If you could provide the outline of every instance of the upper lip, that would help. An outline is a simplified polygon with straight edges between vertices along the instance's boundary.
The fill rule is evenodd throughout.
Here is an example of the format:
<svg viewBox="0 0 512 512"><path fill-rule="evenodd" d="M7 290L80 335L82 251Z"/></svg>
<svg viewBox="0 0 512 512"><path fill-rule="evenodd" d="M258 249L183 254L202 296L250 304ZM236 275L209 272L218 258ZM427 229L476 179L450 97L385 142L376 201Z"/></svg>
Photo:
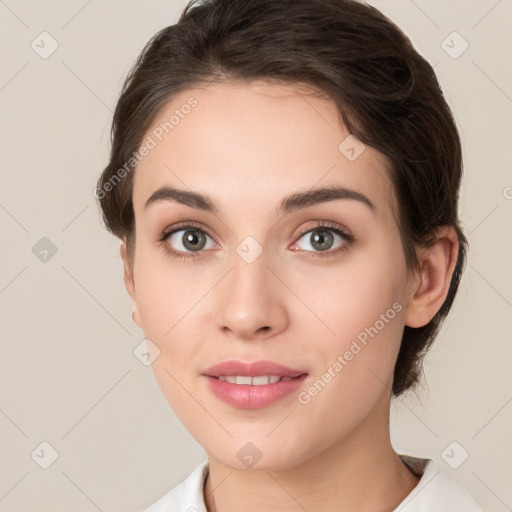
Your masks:
<svg viewBox="0 0 512 512"><path fill-rule="evenodd" d="M252 376L250 377L269 375L274 375L284 377L297 377L306 373L304 371L293 369L283 365L270 361L261 360L252 362L247 362L232 360L228 360L210 367L204 371L204 375L213 377L226 376Z"/></svg>

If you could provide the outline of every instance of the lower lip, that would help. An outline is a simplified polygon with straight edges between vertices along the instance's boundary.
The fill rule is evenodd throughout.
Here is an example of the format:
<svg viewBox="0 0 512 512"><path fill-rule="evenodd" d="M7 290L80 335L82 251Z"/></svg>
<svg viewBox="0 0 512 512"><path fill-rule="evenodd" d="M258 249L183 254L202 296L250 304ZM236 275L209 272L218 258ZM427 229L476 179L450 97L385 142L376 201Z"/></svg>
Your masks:
<svg viewBox="0 0 512 512"><path fill-rule="evenodd" d="M218 398L235 407L243 409L259 409L274 404L286 396L298 390L308 375L305 374L298 377L285 381L279 381L275 383L262 385L240 385L221 380L214 377L206 376L208 387Z"/></svg>

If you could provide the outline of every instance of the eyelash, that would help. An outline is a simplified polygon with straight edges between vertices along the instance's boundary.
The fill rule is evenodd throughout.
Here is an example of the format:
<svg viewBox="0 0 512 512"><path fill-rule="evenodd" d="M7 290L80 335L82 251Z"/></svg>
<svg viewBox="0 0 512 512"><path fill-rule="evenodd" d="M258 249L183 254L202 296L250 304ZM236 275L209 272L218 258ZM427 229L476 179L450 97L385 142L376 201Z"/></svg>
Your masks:
<svg viewBox="0 0 512 512"><path fill-rule="evenodd" d="M339 254L343 252L353 245L356 240L354 236L345 232L338 224L327 221L320 221L314 226L309 228L305 228L299 231L297 241L305 234L324 228L325 231L331 231L339 235L344 239L344 243L338 249L327 251L323 255L321 251L303 251L309 253L307 257L328 257ZM169 246L166 242L169 236L176 232L184 230L195 230L203 232L213 240L213 237L201 226L193 222L189 222L180 226L174 226L170 229L164 230L158 237L157 242L162 245L165 251L172 256L182 260L193 260L201 256L201 250L194 253L182 253L169 248Z"/></svg>

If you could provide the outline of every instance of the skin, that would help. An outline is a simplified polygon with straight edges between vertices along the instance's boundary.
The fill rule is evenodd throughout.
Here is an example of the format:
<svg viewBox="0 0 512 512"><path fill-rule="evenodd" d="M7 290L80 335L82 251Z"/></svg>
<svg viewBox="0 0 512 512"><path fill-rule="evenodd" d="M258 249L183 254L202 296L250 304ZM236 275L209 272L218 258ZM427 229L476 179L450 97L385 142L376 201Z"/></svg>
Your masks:
<svg viewBox="0 0 512 512"><path fill-rule="evenodd" d="M445 301L459 246L453 227L439 228L437 243L427 250L418 250L422 269L409 275L395 218L396 207L387 158L370 146L354 161L349 161L337 148L349 134L331 100L306 95L306 88L258 81L247 83L214 83L179 93L160 113L153 126L165 121L193 94L199 104L139 163L134 176L133 200L136 223L135 263L131 268L123 242L120 249L124 265L124 282L134 304L134 321L161 351L151 367L166 399L189 432L207 450L210 469L204 492L208 512L263 511L388 511L397 507L420 481L400 460L389 439L389 413L393 372L404 325L418 327L427 324ZM295 392L271 406L254 410L237 409L219 400L207 387L202 372L211 365L230 359L275 361L310 374L300 390L307 390L345 352L359 333L376 322L396 301L404 307L308 404L300 404ZM331 185L348 187L366 195L376 205L376 213L357 200L332 200L278 217L274 209L287 194ZM211 237L197 259L182 260L168 254L157 239L161 231L183 221L198 222ZM170 201L157 202L145 209L144 203L154 191L165 184L210 195L223 210L217 215ZM357 239L340 254L334 251L346 241L334 233L329 255L312 245L311 234L298 235L299 228L313 229L321 219L337 223ZM254 237L264 252L250 264L240 257L235 249L248 236ZM236 455L250 441L263 456L251 469L245 466ZM178 251L185 251L182 232L164 243Z"/></svg>

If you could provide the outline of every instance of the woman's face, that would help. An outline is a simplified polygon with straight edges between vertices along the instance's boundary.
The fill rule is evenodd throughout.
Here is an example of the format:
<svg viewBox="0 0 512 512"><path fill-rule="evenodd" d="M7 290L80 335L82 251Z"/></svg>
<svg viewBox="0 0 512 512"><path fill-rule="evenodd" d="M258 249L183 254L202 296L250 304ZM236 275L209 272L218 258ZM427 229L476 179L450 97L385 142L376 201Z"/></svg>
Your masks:
<svg viewBox="0 0 512 512"><path fill-rule="evenodd" d="M250 467L256 460L258 469L283 469L292 467L343 441L364 438L386 428L393 371L404 325L409 286L399 233L392 210L395 206L387 161L381 153L354 140L338 119L337 109L332 101L298 93L298 85L272 85L261 81L250 84L214 84L180 93L161 112L144 139L148 150L135 171L133 197L136 226L136 249L133 275L125 268L125 282L136 307L136 321L160 352L152 365L157 380L172 409L209 455L235 470ZM225 361L251 362L266 361L284 365L301 377L260 386L244 378L234 383L216 377L230 375L283 375L282 371L266 367L208 369ZM209 198L204 202L163 193L152 195L164 186ZM317 194L313 192L334 187L354 192ZM307 194L302 200L295 194Z"/></svg>

